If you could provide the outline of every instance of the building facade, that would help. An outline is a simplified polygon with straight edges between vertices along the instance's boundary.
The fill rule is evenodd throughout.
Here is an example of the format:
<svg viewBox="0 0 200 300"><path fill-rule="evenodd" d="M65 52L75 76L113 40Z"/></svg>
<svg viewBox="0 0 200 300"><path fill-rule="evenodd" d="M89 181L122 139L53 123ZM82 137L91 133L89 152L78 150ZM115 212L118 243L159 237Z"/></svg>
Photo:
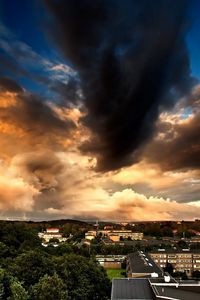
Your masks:
<svg viewBox="0 0 200 300"><path fill-rule="evenodd" d="M113 235L121 237L127 239L129 238L133 240L142 240L143 238L143 233L141 232L133 232L130 230L113 230L107 233L108 236L113 236Z"/></svg>
<svg viewBox="0 0 200 300"><path fill-rule="evenodd" d="M54 239L58 239L60 243L61 242L68 240L61 235L63 234L59 232L59 228L49 228L47 229L46 230L46 231L38 233L39 238L43 239L44 241L44 242L48 243L50 240L54 238Z"/></svg>
<svg viewBox="0 0 200 300"><path fill-rule="evenodd" d="M143 233L141 232L133 232L130 230L100 230L99 229L98 234L102 234L100 235L108 237L113 241L117 241L116 242L120 240L120 238L128 239L129 238L133 240L142 240L143 238ZM97 232L95 231L87 231L89 232L85 233L85 238L90 240L96 237L97 236Z"/></svg>
<svg viewBox="0 0 200 300"><path fill-rule="evenodd" d="M89 231L85 233L85 239L90 240L94 239L96 237L97 233L96 231Z"/></svg>
<svg viewBox="0 0 200 300"><path fill-rule="evenodd" d="M200 252L192 252L188 250L178 251L166 251L162 249L158 251L150 253L150 256L159 267L164 268L166 267L168 263L172 265L174 269L174 272L178 271L179 272L186 272L186 274L190 276L191 275L193 271L200 271Z"/></svg>
<svg viewBox="0 0 200 300"><path fill-rule="evenodd" d="M96 255L96 261L102 266L106 269L121 269L122 267L122 263L124 263L126 259L126 256L122 255Z"/></svg>

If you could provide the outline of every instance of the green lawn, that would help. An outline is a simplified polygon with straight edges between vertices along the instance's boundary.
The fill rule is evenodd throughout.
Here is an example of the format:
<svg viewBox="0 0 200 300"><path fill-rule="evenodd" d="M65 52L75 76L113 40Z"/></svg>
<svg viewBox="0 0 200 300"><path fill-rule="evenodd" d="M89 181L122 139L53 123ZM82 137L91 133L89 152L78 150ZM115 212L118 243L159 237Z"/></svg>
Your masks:
<svg viewBox="0 0 200 300"><path fill-rule="evenodd" d="M111 281L113 277L114 278L124 278L125 276L126 275L122 275L121 272L125 272L125 269L107 269L106 271L108 276Z"/></svg>

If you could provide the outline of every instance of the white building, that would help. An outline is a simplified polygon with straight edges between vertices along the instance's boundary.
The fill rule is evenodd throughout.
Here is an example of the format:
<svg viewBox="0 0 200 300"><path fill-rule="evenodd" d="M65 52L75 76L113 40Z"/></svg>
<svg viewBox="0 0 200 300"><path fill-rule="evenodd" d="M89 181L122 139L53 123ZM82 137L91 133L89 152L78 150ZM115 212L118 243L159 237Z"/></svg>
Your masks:
<svg viewBox="0 0 200 300"><path fill-rule="evenodd" d="M59 240L59 242L63 242L67 240L65 237L62 237L62 233L59 232L59 228L48 228L46 231L38 233L39 238L43 239L44 241L48 243L50 239L53 239L54 238Z"/></svg>

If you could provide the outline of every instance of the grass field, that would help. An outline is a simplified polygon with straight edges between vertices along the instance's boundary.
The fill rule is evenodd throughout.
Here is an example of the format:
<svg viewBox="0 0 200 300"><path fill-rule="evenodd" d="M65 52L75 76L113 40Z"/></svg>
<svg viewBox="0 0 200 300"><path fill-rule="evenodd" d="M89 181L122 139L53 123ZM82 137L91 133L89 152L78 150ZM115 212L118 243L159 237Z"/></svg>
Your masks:
<svg viewBox="0 0 200 300"><path fill-rule="evenodd" d="M125 272L125 269L107 269L106 271L108 276L111 281L113 277L114 278L124 278L125 276L126 275L122 275L121 272Z"/></svg>

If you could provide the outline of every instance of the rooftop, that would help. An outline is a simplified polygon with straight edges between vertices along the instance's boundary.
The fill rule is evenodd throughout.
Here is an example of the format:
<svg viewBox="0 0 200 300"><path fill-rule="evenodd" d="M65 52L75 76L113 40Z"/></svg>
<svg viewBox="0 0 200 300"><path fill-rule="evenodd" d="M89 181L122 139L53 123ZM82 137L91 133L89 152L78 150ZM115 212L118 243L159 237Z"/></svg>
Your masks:
<svg viewBox="0 0 200 300"><path fill-rule="evenodd" d="M47 235L51 236L53 235L56 236L62 236L62 234L58 232L52 232L54 231L50 232L46 232L45 231L44 236L49 236Z"/></svg>
<svg viewBox="0 0 200 300"><path fill-rule="evenodd" d="M48 232L53 231L51 232L58 231L59 231L59 228L47 228L46 231Z"/></svg>
<svg viewBox="0 0 200 300"><path fill-rule="evenodd" d="M200 283L196 282L188 282L186 281L182 283L174 282L173 280L169 283L163 282L162 278L155 279L139 278L126 278L122 279L116 278L112 280L112 289L111 300L130 300L128 299L135 300L155 300L155 299L159 300L163 299L180 300L200 300Z"/></svg>
<svg viewBox="0 0 200 300"><path fill-rule="evenodd" d="M180 286L177 288L174 286L156 286L157 294L157 296L166 297L177 300L199 300L200 298L200 294L198 290L193 287L193 291L187 290Z"/></svg>
<svg viewBox="0 0 200 300"><path fill-rule="evenodd" d="M137 252L129 254L128 257L128 263L130 268L130 272L133 273L147 273L147 275L155 272L156 273L161 274L162 272L162 271L155 263L148 254L144 253L141 251L142 252Z"/></svg>
<svg viewBox="0 0 200 300"><path fill-rule="evenodd" d="M112 284L112 289L111 300L126 300L130 299L151 300L155 299L150 285L148 281L149 280L139 279L125 278L123 279L113 279Z"/></svg>

